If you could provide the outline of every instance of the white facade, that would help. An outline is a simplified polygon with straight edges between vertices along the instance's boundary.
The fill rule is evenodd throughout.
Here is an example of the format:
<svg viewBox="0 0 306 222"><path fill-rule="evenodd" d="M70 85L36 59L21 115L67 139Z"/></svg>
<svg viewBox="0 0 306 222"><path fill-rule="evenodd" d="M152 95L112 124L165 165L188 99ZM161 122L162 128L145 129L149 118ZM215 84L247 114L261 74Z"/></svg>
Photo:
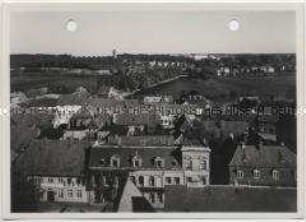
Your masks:
<svg viewBox="0 0 306 222"><path fill-rule="evenodd" d="M41 191L40 194L40 201L57 202L68 202L85 203L89 203L89 193L86 189L85 184L77 178L73 177L47 177L34 176L27 178L33 181L35 185L39 187Z"/></svg>

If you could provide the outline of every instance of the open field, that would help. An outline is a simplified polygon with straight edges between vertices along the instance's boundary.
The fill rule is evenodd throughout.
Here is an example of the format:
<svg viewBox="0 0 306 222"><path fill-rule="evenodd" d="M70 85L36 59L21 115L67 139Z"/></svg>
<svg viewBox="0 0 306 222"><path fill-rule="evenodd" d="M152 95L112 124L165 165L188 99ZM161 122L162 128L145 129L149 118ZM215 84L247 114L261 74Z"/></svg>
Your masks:
<svg viewBox="0 0 306 222"><path fill-rule="evenodd" d="M182 94L183 91L188 92L194 90L203 95L214 100L226 100L231 93L235 92L236 95L241 96L247 95L266 96L273 96L285 98L290 99L295 99L296 91L296 82L295 75L291 74L277 76L272 79L250 79L228 78L213 78L209 79L191 78L185 78L179 79L169 83L164 84L160 86L155 87L140 93L149 94L153 94L172 95L176 97Z"/></svg>
<svg viewBox="0 0 306 222"><path fill-rule="evenodd" d="M45 87L54 88L65 86L67 93L74 92L76 88L80 86L84 86L87 90L91 92L96 90L97 84L97 80L96 76L76 75L64 75L57 73L22 73L24 74L12 75L11 78L11 92L18 91L26 91L30 89L39 88Z"/></svg>
<svg viewBox="0 0 306 222"><path fill-rule="evenodd" d="M271 96L289 99L295 99L296 95L296 79L294 74L287 74L285 75L280 75L274 78L250 79L228 78L212 78L208 79L185 77L145 90L137 92L136 95L153 94L172 95L176 98L185 93L194 90L210 99L214 101L227 101L232 95L239 96ZM67 93L74 92L77 87L82 86L92 93L97 89L97 76L83 75L64 75L57 73L22 73L24 74L12 75L11 78L11 91L25 91L32 88L37 88L46 87L53 88L64 87Z"/></svg>

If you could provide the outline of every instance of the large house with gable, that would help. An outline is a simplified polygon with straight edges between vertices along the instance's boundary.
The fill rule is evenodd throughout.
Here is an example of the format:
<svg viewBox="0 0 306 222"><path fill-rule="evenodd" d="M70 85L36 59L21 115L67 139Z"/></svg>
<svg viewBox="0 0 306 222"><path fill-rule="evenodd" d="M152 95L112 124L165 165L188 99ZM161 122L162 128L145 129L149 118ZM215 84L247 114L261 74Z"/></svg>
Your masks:
<svg viewBox="0 0 306 222"><path fill-rule="evenodd" d="M120 198L120 194L127 181L132 181L139 190L145 199L156 209L162 209L164 206L164 188L168 185L183 185L193 187L203 187L209 184L209 175L210 169L209 165L210 151L209 147L197 140L184 139L182 144L176 144L174 140L172 144L168 141L161 144L153 143L149 135L142 138L137 138L141 143L137 144L128 140L123 143L122 142L116 146L107 144L94 146L91 150L88 167L90 176L90 181L89 188L93 193L93 203L114 202Z"/></svg>

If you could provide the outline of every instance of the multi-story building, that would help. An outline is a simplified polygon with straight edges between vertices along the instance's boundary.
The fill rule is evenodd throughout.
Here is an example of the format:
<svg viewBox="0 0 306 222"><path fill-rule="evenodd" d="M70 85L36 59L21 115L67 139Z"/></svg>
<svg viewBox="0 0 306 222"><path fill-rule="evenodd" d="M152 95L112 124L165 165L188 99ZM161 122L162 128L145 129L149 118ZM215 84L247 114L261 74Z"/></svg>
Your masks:
<svg viewBox="0 0 306 222"><path fill-rule="evenodd" d="M93 203L98 203L110 201L116 201L127 180L131 180L154 208L159 209L164 208L164 188L168 185L183 185L197 187L202 187L209 184L209 163L210 149L204 144L195 140L184 140L184 143L178 146L176 144L152 145L147 144L142 146L121 144L115 147L107 145L96 146L92 148L89 161L90 181L90 189L93 193Z"/></svg>
<svg viewBox="0 0 306 222"><path fill-rule="evenodd" d="M296 174L297 170L296 165L296 156L293 152L283 145L266 145L259 141L259 144L246 144L242 143L237 149L229 165L230 183L236 185L270 186L296 186Z"/></svg>
<svg viewBox="0 0 306 222"><path fill-rule="evenodd" d="M86 142L75 141L43 140L34 140L31 144L28 150L15 161L16 170L13 173L13 175L28 182L37 189L40 201L57 202L68 202L89 203L90 193L86 190L85 158L87 150L90 146L90 144Z"/></svg>

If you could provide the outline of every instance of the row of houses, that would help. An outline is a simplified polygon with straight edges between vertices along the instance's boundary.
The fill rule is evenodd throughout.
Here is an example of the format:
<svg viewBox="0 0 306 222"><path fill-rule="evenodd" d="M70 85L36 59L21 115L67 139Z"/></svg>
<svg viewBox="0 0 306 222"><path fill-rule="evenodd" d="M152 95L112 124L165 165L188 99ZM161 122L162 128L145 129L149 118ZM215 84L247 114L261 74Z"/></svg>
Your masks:
<svg viewBox="0 0 306 222"><path fill-rule="evenodd" d="M34 140L29 149L25 152L14 162L15 174L24 176L27 180L32 182L38 188L40 201L57 202L75 202L94 205L99 205L111 204L116 209L126 210L131 209L130 205L133 200L146 204L156 211L164 211L166 198L173 198L166 196L165 191L168 187L179 187L184 186L188 189L196 188L205 189L210 186L210 179L211 175L210 166L211 150L203 140L184 138L179 141L169 137L147 136L140 136L133 139L125 137L115 143L98 144L87 141L52 140ZM271 186L276 187L295 187L297 182L296 169L296 156L285 145L267 145L263 142L252 144L248 141L238 144L232 159L228 166L230 181L229 186L242 187L246 186L263 187Z"/></svg>

